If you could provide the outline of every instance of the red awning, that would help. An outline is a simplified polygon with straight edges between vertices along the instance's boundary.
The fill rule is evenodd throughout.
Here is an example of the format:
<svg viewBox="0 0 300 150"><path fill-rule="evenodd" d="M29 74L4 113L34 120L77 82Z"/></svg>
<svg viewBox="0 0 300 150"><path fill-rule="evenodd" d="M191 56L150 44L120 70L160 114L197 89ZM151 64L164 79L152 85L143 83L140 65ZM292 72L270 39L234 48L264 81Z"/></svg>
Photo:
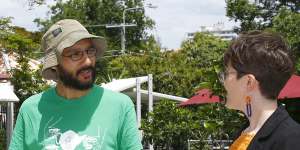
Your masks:
<svg viewBox="0 0 300 150"><path fill-rule="evenodd" d="M219 97L219 96L212 95L212 92L208 89L202 89L195 93L197 94L186 101L183 102L179 105L182 106L193 105L197 104L201 104L214 103L219 102L222 100Z"/></svg>
<svg viewBox="0 0 300 150"><path fill-rule="evenodd" d="M290 79L288 81L284 87L281 91L278 97L278 99L282 100L282 99L299 98L300 98L300 76L294 75L292 75Z"/></svg>
<svg viewBox="0 0 300 150"><path fill-rule="evenodd" d="M0 80L6 80L10 78L10 75L6 73L1 73L0 71Z"/></svg>

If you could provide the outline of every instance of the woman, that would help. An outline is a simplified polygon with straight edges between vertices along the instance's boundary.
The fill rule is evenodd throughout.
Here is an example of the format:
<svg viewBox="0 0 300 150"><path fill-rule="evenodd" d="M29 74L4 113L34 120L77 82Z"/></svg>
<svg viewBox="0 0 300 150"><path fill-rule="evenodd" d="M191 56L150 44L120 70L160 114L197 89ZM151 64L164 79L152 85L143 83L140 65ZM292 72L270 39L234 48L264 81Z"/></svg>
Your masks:
<svg viewBox="0 0 300 150"><path fill-rule="evenodd" d="M226 107L233 109L239 110L245 113L249 121L249 126L242 131L239 136L230 147L230 150L291 150L300 149L300 125L295 122L288 114L282 105L278 107L276 99L284 85L292 75L294 68L293 62L289 55L289 51L287 46L281 37L277 34L257 31L253 31L245 34L241 34L237 39L232 42L224 56L225 71L222 76L227 95Z"/></svg>

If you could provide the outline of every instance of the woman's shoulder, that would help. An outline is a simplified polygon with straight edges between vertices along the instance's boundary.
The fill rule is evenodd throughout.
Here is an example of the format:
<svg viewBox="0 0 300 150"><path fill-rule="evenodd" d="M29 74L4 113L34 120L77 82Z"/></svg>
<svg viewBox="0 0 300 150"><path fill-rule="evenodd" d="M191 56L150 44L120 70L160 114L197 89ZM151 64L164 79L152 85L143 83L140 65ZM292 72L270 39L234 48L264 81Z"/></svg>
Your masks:
<svg viewBox="0 0 300 150"><path fill-rule="evenodd" d="M282 135L286 135L290 136L291 135L298 135L300 139L300 124L295 121L289 116L288 115L287 119L284 120L280 125L277 130L279 133L280 131Z"/></svg>

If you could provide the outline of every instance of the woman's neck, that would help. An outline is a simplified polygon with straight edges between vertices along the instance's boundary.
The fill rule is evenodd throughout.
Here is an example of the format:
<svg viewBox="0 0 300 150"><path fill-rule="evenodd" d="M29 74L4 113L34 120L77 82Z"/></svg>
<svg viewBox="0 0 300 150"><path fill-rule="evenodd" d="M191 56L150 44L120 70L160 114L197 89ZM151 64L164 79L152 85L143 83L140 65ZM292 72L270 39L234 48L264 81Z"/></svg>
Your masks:
<svg viewBox="0 0 300 150"><path fill-rule="evenodd" d="M256 99L256 101L252 103L251 102L252 112L252 116L250 117L248 117L248 119L250 123L249 127L244 130L244 132L255 134L259 131L266 121L274 112L277 108L277 102L276 100L262 99Z"/></svg>

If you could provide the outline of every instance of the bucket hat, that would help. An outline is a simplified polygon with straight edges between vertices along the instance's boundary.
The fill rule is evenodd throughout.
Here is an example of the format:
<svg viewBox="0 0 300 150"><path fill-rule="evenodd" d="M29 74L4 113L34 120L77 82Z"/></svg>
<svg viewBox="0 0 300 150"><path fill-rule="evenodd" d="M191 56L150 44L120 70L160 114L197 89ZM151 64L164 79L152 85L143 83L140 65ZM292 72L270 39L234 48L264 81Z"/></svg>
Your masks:
<svg viewBox="0 0 300 150"><path fill-rule="evenodd" d="M106 48L106 43L103 37L90 34L85 27L78 22L78 21L71 19L65 19L57 22L50 27L47 32L43 35L41 43L41 48L44 52L44 58L43 62L42 75L45 79L50 80L54 80L56 81L58 79L56 66L58 65L58 57L60 57L64 49L72 46L77 42L83 39L91 39L93 47L97 49L96 57L99 58L102 56Z"/></svg>

